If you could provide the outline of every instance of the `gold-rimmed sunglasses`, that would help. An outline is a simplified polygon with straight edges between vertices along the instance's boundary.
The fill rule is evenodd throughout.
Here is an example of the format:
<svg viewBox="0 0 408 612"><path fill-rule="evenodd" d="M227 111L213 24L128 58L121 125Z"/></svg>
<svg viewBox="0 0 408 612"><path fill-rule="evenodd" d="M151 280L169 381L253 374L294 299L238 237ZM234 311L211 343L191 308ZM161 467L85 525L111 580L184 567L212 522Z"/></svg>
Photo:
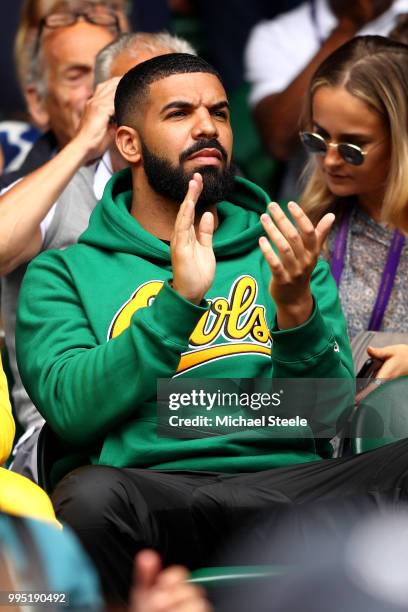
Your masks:
<svg viewBox="0 0 408 612"><path fill-rule="evenodd" d="M327 141L325 138L318 133L314 132L300 132L300 138L306 151L312 154L323 155L327 153L329 147L335 148L344 161L352 165L358 166L362 165L368 152L363 150L357 145L349 143L335 143Z"/></svg>

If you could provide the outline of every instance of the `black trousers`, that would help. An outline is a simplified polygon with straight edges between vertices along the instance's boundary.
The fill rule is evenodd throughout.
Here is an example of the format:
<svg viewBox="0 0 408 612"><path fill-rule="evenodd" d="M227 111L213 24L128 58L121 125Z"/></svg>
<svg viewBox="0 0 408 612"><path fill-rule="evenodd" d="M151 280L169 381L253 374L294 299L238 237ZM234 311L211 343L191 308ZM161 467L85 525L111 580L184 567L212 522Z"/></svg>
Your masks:
<svg viewBox="0 0 408 612"><path fill-rule="evenodd" d="M407 501L408 487L408 440L403 440L358 456L318 461L254 473L230 474L199 472L165 472L128 468L114 468L106 466L87 466L71 472L60 483L52 496L58 518L71 526L79 537L98 569L106 596L111 601L126 599L130 583L133 560L136 553L147 546L160 551L165 564L181 563L192 569L217 562L217 557L232 540L246 534L248 525L256 521L256 539L262 542L262 529L265 525L265 533L278 528L285 516L296 508L299 516L302 506L310 510L310 504L318 502L320 516L322 506L348 509L362 504L376 507L385 504L402 504ZM255 519L258 515L262 517L261 523Z"/></svg>

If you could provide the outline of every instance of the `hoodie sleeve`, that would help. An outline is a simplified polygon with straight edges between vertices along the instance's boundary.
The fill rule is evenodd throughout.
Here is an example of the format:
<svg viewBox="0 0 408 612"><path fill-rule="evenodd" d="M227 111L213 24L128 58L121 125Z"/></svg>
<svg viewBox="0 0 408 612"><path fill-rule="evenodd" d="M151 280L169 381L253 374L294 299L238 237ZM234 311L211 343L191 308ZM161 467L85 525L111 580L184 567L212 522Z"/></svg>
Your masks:
<svg viewBox="0 0 408 612"><path fill-rule="evenodd" d="M311 386L305 385L301 388L301 383L294 389L292 399L293 409L303 416L307 416L314 432L316 447L321 456L331 456L333 450L328 440L341 430L345 417L354 404L355 388L353 363L346 323L340 304L336 286L328 265L325 261L319 260L312 275L311 288L314 301L314 309L312 315L303 325L287 330L278 330L276 319L271 332L273 340L272 361L273 377L278 378L315 379ZM310 394L314 383L316 395Z"/></svg>
<svg viewBox="0 0 408 612"><path fill-rule="evenodd" d="M133 315L130 327L115 338L103 344L98 341L87 317L69 271L61 259L61 252L52 251L43 254L29 266L20 293L16 332L17 359L23 382L31 398L43 416L60 436L75 444L86 444L96 440L135 414L138 406L156 395L156 379L172 377L177 369L181 353L187 349L189 336L208 306L206 302L196 306L185 300L165 282L151 307L141 309Z"/></svg>

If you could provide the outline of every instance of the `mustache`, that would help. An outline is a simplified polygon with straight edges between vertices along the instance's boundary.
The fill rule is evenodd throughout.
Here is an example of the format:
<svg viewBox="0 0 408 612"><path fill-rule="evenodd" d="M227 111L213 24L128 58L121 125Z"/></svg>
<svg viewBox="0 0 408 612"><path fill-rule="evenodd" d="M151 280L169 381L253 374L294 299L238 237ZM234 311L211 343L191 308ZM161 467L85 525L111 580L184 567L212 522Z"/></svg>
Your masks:
<svg viewBox="0 0 408 612"><path fill-rule="evenodd" d="M201 139L180 154L179 159L180 163L184 162L187 159L192 155L206 148L212 148L217 150L222 154L223 161L227 161L228 155L225 149L219 142L217 139Z"/></svg>

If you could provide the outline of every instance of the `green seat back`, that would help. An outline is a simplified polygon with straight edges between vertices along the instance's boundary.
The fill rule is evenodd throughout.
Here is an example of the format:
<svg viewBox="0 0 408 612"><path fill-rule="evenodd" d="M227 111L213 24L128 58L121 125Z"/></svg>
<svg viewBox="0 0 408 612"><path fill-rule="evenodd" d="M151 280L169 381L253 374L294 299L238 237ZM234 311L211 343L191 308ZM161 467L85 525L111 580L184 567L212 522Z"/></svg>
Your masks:
<svg viewBox="0 0 408 612"><path fill-rule="evenodd" d="M200 584L206 588L230 586L244 582L252 582L256 581L284 575L288 574L288 569L286 566L270 565L252 565L250 566L233 566L211 567L201 568L192 572L190 582Z"/></svg>
<svg viewBox="0 0 408 612"><path fill-rule="evenodd" d="M352 450L354 454L359 454L408 437L408 377L400 377L381 385L367 396L360 404L353 418L351 426Z"/></svg>

